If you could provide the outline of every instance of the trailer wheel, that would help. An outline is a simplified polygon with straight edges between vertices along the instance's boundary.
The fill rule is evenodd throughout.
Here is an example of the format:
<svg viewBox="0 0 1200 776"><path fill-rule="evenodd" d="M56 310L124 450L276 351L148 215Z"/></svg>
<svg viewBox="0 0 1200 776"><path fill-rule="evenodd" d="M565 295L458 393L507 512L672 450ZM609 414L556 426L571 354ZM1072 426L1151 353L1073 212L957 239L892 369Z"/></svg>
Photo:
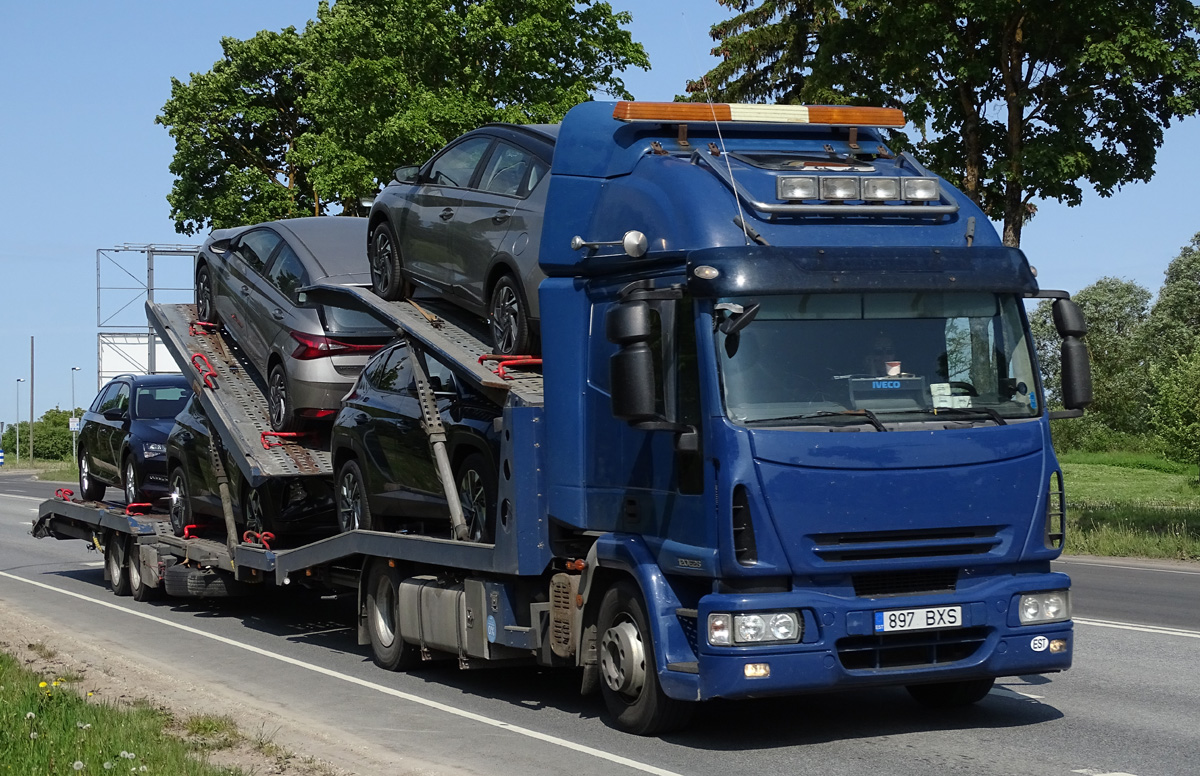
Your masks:
<svg viewBox="0 0 1200 776"><path fill-rule="evenodd" d="M337 482L337 519L340 532L346 532L358 529L374 530L374 522L369 505L365 481L360 468L356 461L352 459L345 462L339 471Z"/></svg>
<svg viewBox="0 0 1200 776"><path fill-rule="evenodd" d="M981 679L929 684L910 685L906 688L912 697L923 706L934 709L951 709L971 705L983 699L993 687L996 678Z"/></svg>
<svg viewBox="0 0 1200 776"><path fill-rule="evenodd" d="M401 301L410 296L412 292L411 285L404 276L398 243L387 220L375 226L368 241L369 257L373 291L387 301Z"/></svg>
<svg viewBox="0 0 1200 776"><path fill-rule="evenodd" d="M106 488L105 484L98 481L92 476L86 449L80 446L78 459L79 471L80 497L86 501L102 501Z"/></svg>
<svg viewBox="0 0 1200 776"><path fill-rule="evenodd" d="M528 353L531 346L530 327L526 305L517 282L511 275L505 274L500 277L491 291L489 308L492 336L495 353L503 355L522 354Z"/></svg>
<svg viewBox="0 0 1200 776"><path fill-rule="evenodd" d="M201 265L197 272L196 278L195 293L198 321L209 323L217 323L211 277L207 265Z"/></svg>
<svg viewBox="0 0 1200 776"><path fill-rule="evenodd" d="M623 580L607 590L601 602L599 613L601 691L608 709L619 729L639 735L650 735L680 729L688 723L695 707L693 703L672 699L664 693L658 681L653 642L644 604L639 589L631 581Z"/></svg>
<svg viewBox="0 0 1200 776"><path fill-rule="evenodd" d="M184 535L186 526L192 523L192 515L185 472L181 466L176 466L171 472L169 480L170 495L169 516L172 531L175 536L180 537Z"/></svg>
<svg viewBox="0 0 1200 776"><path fill-rule="evenodd" d="M460 501L463 509L464 518L469 530L468 541L491 544L494 540L496 504L497 476L494 467L488 465L486 458L482 454L474 453L466 458L460 466L457 478Z"/></svg>
<svg viewBox="0 0 1200 776"><path fill-rule="evenodd" d="M297 424L293 402L289 390L288 378L282 364L277 363L270 370L268 381L269 418L272 430L279 432L290 432L295 430Z"/></svg>
<svg viewBox="0 0 1200 776"><path fill-rule="evenodd" d="M159 588L150 586L146 584L141 573L140 556L137 545L131 542L127 546L126 561L131 594L135 601L142 602L151 600L157 596Z"/></svg>
<svg viewBox="0 0 1200 776"><path fill-rule="evenodd" d="M229 574L210 569L201 569L177 563L167 568L163 575L163 586L166 594L173 597L216 598L239 596L248 593L248 586L237 581Z"/></svg>
<svg viewBox="0 0 1200 776"><path fill-rule="evenodd" d="M407 670L416 666L420 661L420 654L415 646L404 642L399 629L399 588L401 577L399 571L383 560L376 560L372 565L367 577L366 616L373 660L378 666L391 671Z"/></svg>
<svg viewBox="0 0 1200 776"><path fill-rule="evenodd" d="M124 536L114 533L110 533L104 546L106 568L108 572L110 587L116 596L129 596L131 592L130 581L125 560L126 553Z"/></svg>

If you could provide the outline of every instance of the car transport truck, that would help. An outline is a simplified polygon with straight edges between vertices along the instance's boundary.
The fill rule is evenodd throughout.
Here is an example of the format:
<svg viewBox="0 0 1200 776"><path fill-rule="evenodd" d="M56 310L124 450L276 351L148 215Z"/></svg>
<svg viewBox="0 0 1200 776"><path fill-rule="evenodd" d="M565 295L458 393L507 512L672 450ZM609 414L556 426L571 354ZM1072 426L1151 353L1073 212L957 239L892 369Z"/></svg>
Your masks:
<svg viewBox="0 0 1200 776"><path fill-rule="evenodd" d="M698 702L902 685L922 704L945 707L982 700L998 677L1058 672L1072 665L1069 577L1051 570L1065 539L1064 481L1051 444L1049 418L1079 415L1092 397L1083 318L1064 292L1041 290L1024 254L1003 244L977 205L907 154L892 154L880 129L903 127L900 111L877 108L591 102L570 110L558 130L540 244L541 356L498 365L469 327L406 301L388 302L359 287L312 286L303 291L309 301L363 310L391 323L413 352L431 353L498 406L495 516L489 531L466 531L453 457L447 456L446 398L418 363L412 379L428 449L444 491L445 529L351 530L282 550L253 534L216 543L207 566L173 548L191 542L143 526L132 534L115 508L60 499L43 504L37 530L126 548L111 556L140 558L139 581L151 587L173 572L174 588L204 591L211 577L251 583L316 584L358 590L360 639L380 665L395 670L447 655L464 667L525 663L581 669L583 692L599 690L617 727L642 735L683 726ZM354 505L341 480L355 452L320 449L323 438L279 438L235 383L254 382L227 361L195 360L196 348L221 334L188 331L194 308L149 305L150 320L188 371L214 429L252 486L275 476L332 478L340 509ZM1051 298L1062 347L1061 406L1050 412L1024 307L1029 298ZM293 450L306 466L260 460Z"/></svg>

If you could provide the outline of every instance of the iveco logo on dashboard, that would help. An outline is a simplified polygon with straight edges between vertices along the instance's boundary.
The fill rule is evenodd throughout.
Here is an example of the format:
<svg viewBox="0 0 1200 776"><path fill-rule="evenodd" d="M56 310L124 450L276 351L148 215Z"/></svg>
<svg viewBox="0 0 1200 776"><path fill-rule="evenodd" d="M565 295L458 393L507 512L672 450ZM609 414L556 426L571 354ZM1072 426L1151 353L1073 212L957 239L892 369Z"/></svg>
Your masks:
<svg viewBox="0 0 1200 776"><path fill-rule="evenodd" d="M872 382L872 389L899 389L901 385L900 381L886 380L877 380Z"/></svg>

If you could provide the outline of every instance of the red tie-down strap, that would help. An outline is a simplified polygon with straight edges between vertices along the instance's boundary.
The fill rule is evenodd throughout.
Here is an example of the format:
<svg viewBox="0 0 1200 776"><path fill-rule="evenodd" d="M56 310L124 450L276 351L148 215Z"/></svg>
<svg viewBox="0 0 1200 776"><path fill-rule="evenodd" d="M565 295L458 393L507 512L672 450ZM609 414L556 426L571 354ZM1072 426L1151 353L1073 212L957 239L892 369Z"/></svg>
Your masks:
<svg viewBox="0 0 1200 776"><path fill-rule="evenodd" d="M211 380L218 375L204 354L196 353L191 356L191 363L202 376L206 386L215 390L218 386Z"/></svg>
<svg viewBox="0 0 1200 776"><path fill-rule="evenodd" d="M55 493L55 497L65 501L70 501L75 493L72 490L64 488L58 488Z"/></svg>
<svg viewBox="0 0 1200 776"><path fill-rule="evenodd" d="M542 366L542 359L528 355L514 355L483 354L478 359L478 363L482 364L486 361L498 361L498 367L492 371L503 379L515 379L505 371L512 368L530 366Z"/></svg>
<svg viewBox="0 0 1200 776"><path fill-rule="evenodd" d="M184 527L182 539L191 539L200 538L196 531L202 527L198 524L189 524Z"/></svg>
<svg viewBox="0 0 1200 776"><path fill-rule="evenodd" d="M276 538L274 534L270 532L263 532L245 531L242 538L244 543L251 545L261 546L264 550L270 550L269 542L273 542Z"/></svg>
<svg viewBox="0 0 1200 776"><path fill-rule="evenodd" d="M154 506L150 503L129 503L125 509L125 516L131 516L144 515Z"/></svg>
<svg viewBox="0 0 1200 776"><path fill-rule="evenodd" d="M295 439L309 436L311 432L286 432L264 431L260 433L260 441L264 449L268 449L278 446L282 446L284 442L278 440L285 439ZM268 441L270 438L276 438L275 441Z"/></svg>
<svg viewBox="0 0 1200 776"><path fill-rule="evenodd" d="M189 336L196 336L200 334L206 335L215 332L220 324L201 321L197 321L189 324Z"/></svg>

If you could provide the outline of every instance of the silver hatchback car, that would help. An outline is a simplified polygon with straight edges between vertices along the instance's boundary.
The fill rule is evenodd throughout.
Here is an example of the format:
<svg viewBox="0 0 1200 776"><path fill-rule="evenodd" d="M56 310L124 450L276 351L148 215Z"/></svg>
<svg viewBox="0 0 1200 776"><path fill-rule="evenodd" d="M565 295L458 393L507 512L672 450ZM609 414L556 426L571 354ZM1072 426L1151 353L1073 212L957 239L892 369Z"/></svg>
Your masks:
<svg viewBox="0 0 1200 776"><path fill-rule="evenodd" d="M270 422L275 431L293 431L305 420L333 419L341 402L371 354L391 340L395 333L384 324L362 312L308 303L301 289L316 282L368 287L371 282L366 253L367 219L346 217L309 217L213 231L196 257L195 292L199 320L222 324L266 382L270 405Z"/></svg>

